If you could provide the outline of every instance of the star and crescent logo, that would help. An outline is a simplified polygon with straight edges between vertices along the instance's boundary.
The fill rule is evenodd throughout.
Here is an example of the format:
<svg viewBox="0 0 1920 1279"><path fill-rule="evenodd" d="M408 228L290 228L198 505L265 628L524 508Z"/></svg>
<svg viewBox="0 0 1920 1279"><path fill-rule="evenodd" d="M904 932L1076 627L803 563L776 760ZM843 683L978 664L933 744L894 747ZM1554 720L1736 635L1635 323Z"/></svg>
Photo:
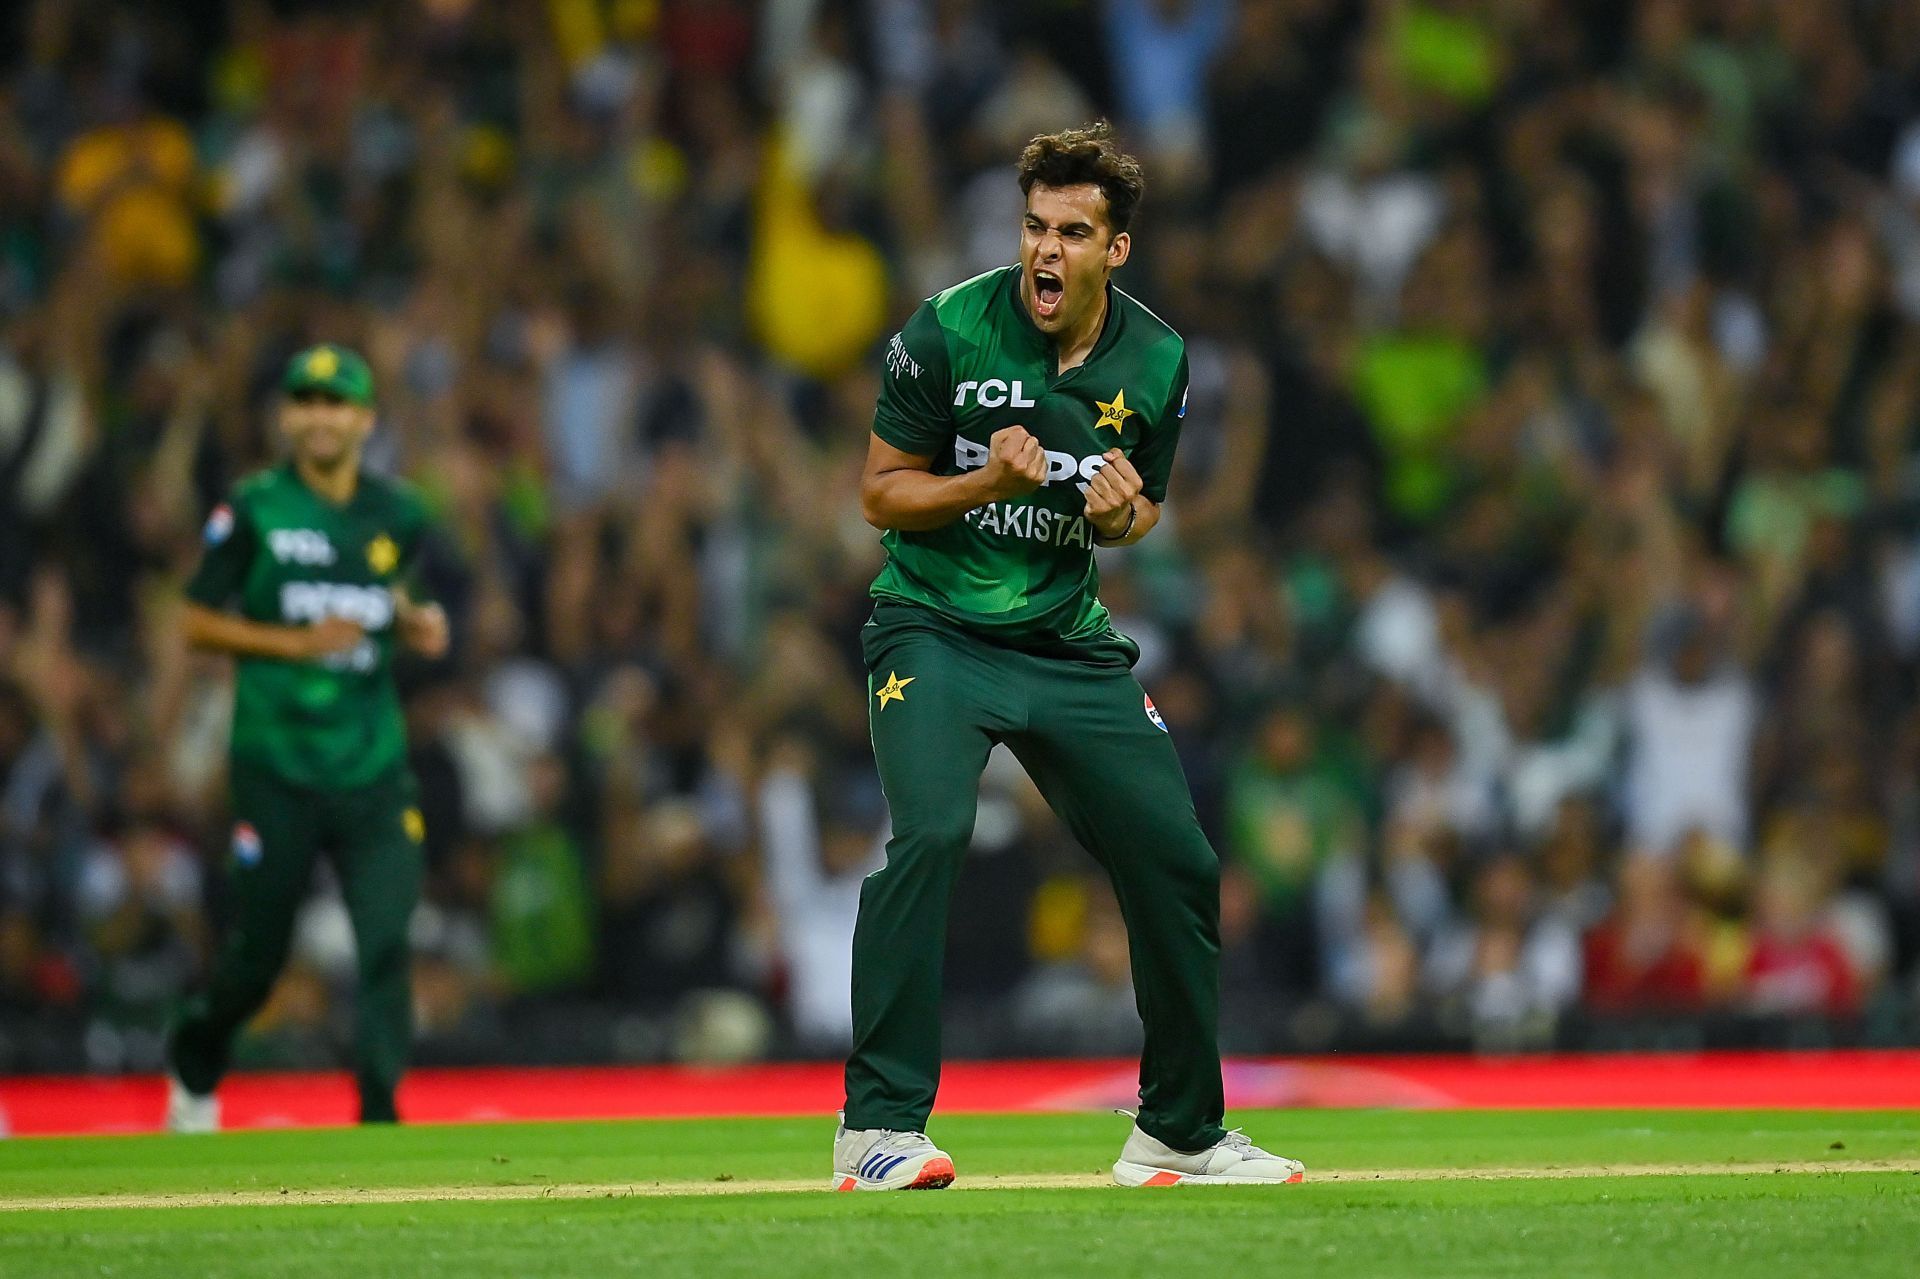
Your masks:
<svg viewBox="0 0 1920 1279"><path fill-rule="evenodd" d="M884 710L890 701L904 702L905 698L904 688L918 677L901 678L894 672L890 670L888 680L877 692L879 710Z"/></svg>
<svg viewBox="0 0 1920 1279"><path fill-rule="evenodd" d="M393 540L384 533L380 533L367 545L367 558L370 566L375 573L383 576L392 571L399 559L399 549Z"/></svg>
<svg viewBox="0 0 1920 1279"><path fill-rule="evenodd" d="M1116 392L1111 402L1095 402L1100 411L1100 415L1094 426L1095 431L1110 426L1119 434L1123 429L1123 424L1126 418L1133 415L1136 411L1126 407L1124 388Z"/></svg>

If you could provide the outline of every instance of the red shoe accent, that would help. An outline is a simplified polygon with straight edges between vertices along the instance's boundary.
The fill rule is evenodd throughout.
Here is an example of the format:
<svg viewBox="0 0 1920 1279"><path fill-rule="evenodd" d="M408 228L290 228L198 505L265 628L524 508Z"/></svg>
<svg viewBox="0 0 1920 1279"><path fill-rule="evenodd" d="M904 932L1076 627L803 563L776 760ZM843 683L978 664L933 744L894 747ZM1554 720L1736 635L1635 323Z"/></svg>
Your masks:
<svg viewBox="0 0 1920 1279"><path fill-rule="evenodd" d="M1288 1178L1284 1184L1297 1184L1305 1182L1304 1172L1299 1172Z"/></svg>
<svg viewBox="0 0 1920 1279"><path fill-rule="evenodd" d="M907 1189L940 1189L948 1186L955 1180L955 1170L950 1158L934 1158L929 1161Z"/></svg>
<svg viewBox="0 0 1920 1279"><path fill-rule="evenodd" d="M838 1192L850 1192L855 1190L857 1186L857 1182L856 1178L850 1176L843 1179L834 1189Z"/></svg>
<svg viewBox="0 0 1920 1279"><path fill-rule="evenodd" d="M1154 1174L1142 1183L1142 1187L1151 1187L1170 1186L1178 1184L1183 1180L1182 1175L1168 1171L1161 1171Z"/></svg>

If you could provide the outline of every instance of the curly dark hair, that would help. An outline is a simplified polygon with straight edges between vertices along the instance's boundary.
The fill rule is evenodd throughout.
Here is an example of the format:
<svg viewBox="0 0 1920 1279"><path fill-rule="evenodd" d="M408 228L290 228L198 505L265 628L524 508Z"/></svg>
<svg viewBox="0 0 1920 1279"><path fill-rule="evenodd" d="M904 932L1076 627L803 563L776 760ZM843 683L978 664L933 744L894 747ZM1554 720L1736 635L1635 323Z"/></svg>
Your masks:
<svg viewBox="0 0 1920 1279"><path fill-rule="evenodd" d="M1100 120L1089 126L1036 136L1023 148L1017 167L1021 192L1028 195L1036 184L1054 188L1086 184L1098 185L1107 201L1107 218L1115 235L1127 231L1146 186L1139 161L1116 147L1109 124Z"/></svg>

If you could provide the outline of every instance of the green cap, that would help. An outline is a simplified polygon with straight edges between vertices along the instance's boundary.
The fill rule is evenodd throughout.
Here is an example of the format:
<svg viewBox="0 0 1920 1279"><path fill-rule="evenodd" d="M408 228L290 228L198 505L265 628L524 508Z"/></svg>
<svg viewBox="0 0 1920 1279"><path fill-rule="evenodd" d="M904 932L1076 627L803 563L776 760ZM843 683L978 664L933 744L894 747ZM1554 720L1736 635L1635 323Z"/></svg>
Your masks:
<svg viewBox="0 0 1920 1279"><path fill-rule="evenodd" d="M282 382L282 389L289 394L312 391L334 395L349 403L370 407L374 398L372 372L365 359L350 349L330 344L321 344L299 352L290 361Z"/></svg>

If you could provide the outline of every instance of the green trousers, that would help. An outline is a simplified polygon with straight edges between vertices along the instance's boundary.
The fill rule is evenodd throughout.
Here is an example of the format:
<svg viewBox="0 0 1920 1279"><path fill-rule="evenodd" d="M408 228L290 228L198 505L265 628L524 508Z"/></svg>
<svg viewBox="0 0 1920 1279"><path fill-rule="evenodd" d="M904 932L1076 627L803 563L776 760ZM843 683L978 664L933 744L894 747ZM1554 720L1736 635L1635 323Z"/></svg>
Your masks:
<svg viewBox="0 0 1920 1279"><path fill-rule="evenodd" d="M406 1062L411 1038L408 925L423 882L422 827L411 776L402 770L365 787L339 791L306 789L236 760L231 777L235 827L229 870L233 916L208 988L188 1003L173 1028L169 1059L180 1080L194 1093L211 1093L228 1068L234 1036L262 1005L285 964L296 914L310 891L316 859L325 850L336 868L353 928L357 949L356 1068L362 1123L396 1120L394 1094Z"/></svg>
<svg viewBox="0 0 1920 1279"><path fill-rule="evenodd" d="M940 1009L948 901L974 827L979 780L992 745L1006 743L1057 814L1110 875L1127 925L1137 1006L1144 1024L1139 1125L1173 1148L1197 1152L1222 1138L1223 1090L1218 1045L1219 863L1199 825L1176 751L1123 659L1102 663L1039 655L993 645L913 605L882 601L862 636L870 677L869 713L875 754L893 822L885 865L864 882L854 943L852 996L856 1040L846 1070L846 1126L924 1131L934 1103L940 1068Z"/></svg>

